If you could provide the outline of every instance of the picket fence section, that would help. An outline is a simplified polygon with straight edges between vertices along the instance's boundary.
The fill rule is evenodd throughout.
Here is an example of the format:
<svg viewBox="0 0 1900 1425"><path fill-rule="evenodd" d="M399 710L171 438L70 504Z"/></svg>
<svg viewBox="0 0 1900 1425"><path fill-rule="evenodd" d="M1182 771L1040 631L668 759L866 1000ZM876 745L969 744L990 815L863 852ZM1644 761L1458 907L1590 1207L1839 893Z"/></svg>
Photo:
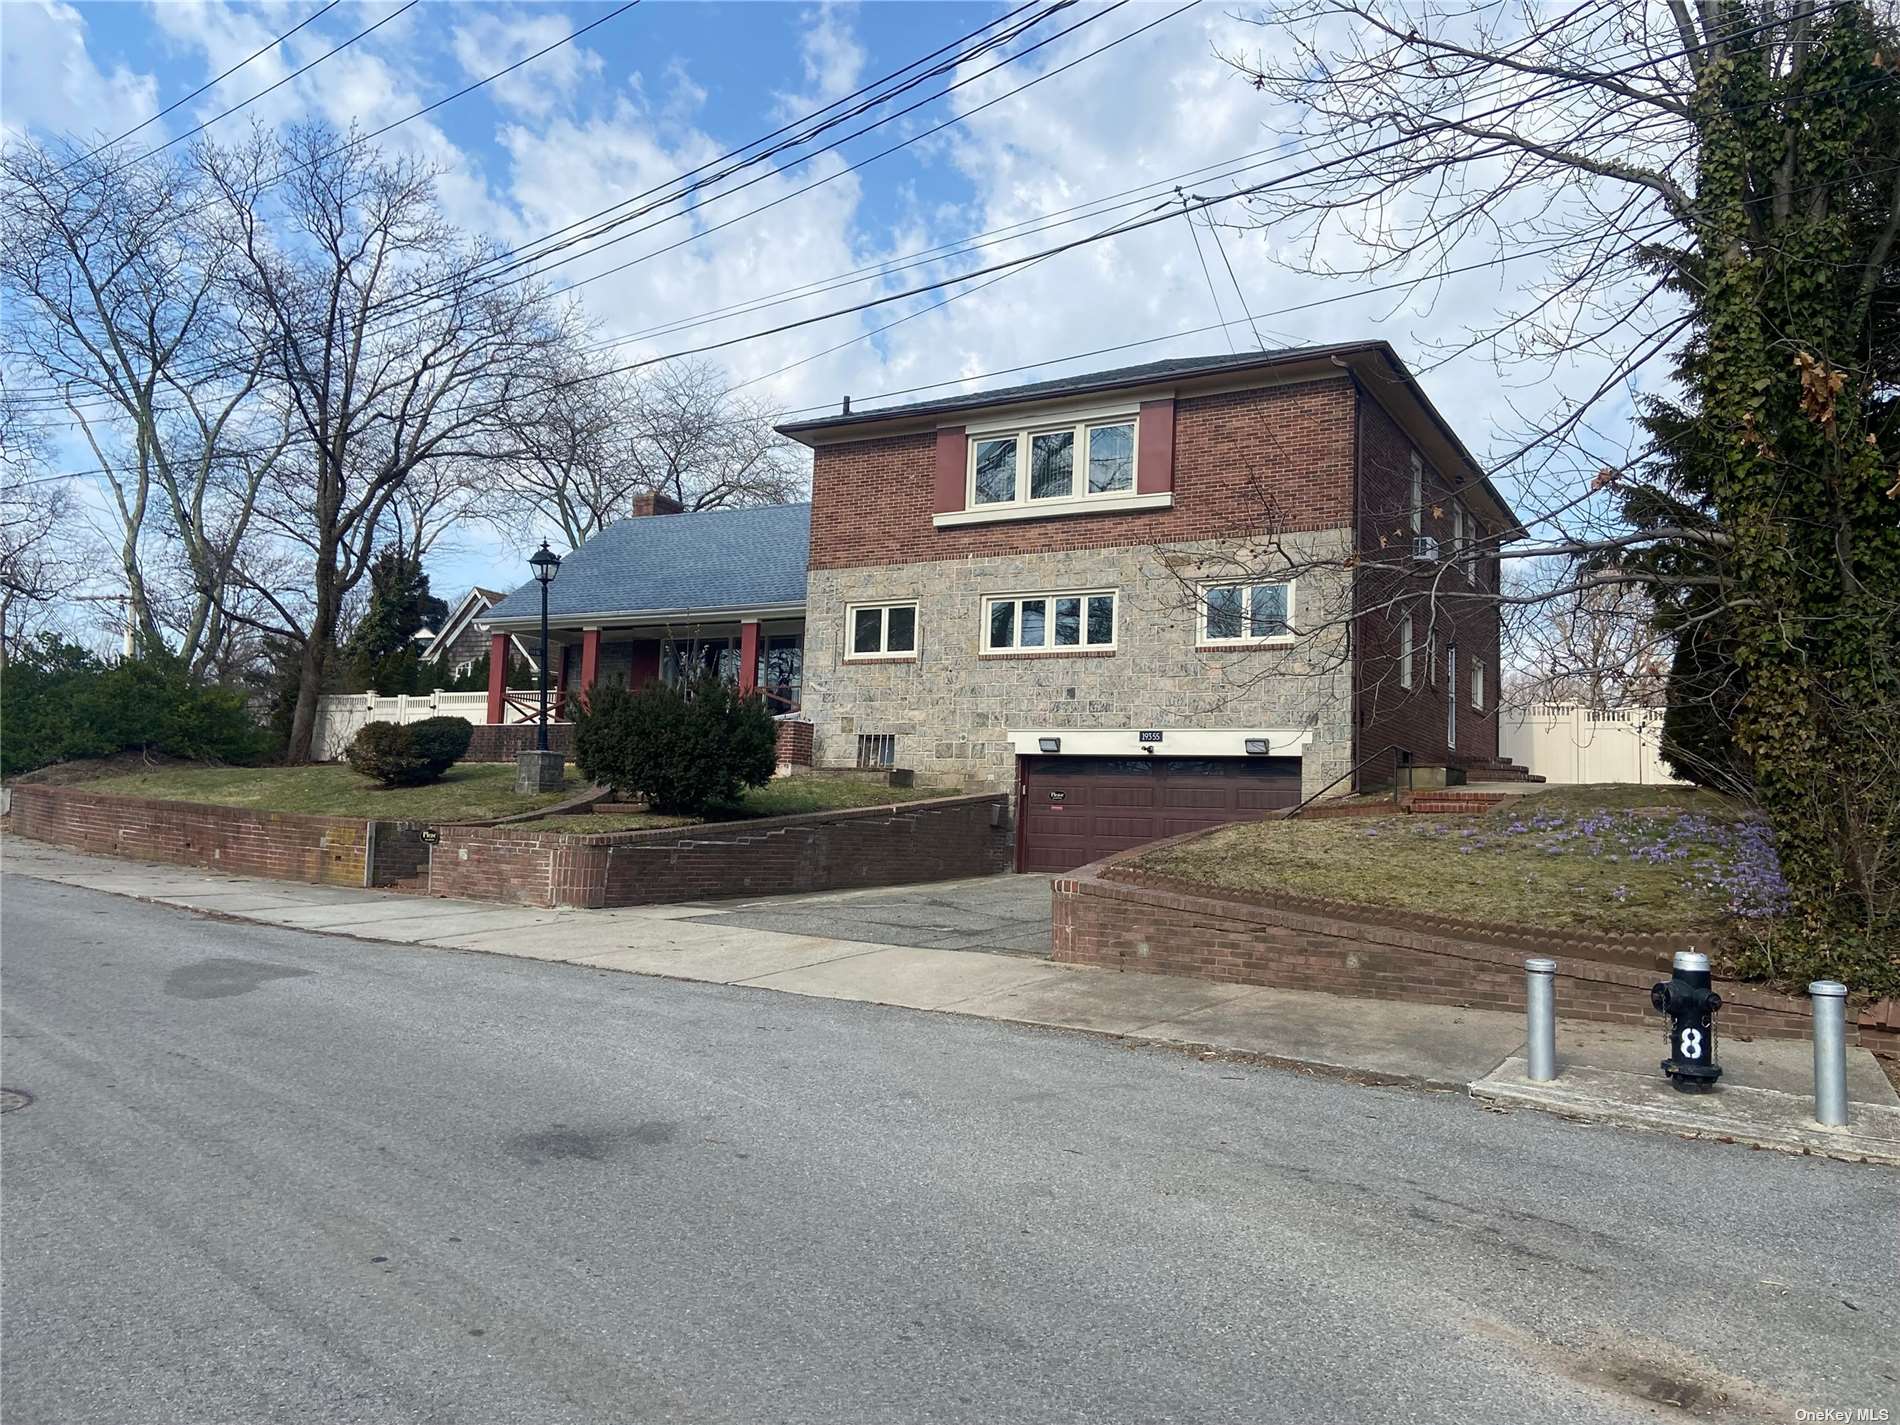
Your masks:
<svg viewBox="0 0 1900 1425"><path fill-rule="evenodd" d="M370 721L412 723L438 716L458 716L478 725L487 723L487 692L434 692L423 694L386 696L368 693L324 695L320 700L313 743L317 760L338 761L358 730ZM536 690L510 690L502 721L512 723L532 721L524 710L539 696Z"/></svg>
<svg viewBox="0 0 1900 1425"><path fill-rule="evenodd" d="M1659 745L1664 708L1591 709L1583 705L1546 704L1500 711L1499 754L1526 767L1553 784L1624 783L1651 785L1682 785L1659 756Z"/></svg>

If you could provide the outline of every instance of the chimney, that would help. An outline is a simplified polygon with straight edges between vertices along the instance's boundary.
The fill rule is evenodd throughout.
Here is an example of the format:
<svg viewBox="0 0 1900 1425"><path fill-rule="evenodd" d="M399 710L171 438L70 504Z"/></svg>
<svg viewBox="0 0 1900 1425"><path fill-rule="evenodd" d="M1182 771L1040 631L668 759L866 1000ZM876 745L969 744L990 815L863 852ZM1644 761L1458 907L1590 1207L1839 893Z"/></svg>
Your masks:
<svg viewBox="0 0 1900 1425"><path fill-rule="evenodd" d="M649 490L635 493L631 499L630 516L635 517L683 513L681 504L668 495Z"/></svg>

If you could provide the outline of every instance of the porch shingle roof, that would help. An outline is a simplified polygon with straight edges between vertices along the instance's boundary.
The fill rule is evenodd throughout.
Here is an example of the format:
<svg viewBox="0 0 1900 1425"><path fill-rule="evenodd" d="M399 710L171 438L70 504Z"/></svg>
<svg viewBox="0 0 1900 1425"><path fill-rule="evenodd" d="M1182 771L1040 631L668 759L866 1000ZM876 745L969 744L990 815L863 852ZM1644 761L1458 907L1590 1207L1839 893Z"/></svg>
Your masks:
<svg viewBox="0 0 1900 1425"><path fill-rule="evenodd" d="M606 527L565 557L549 591L549 618L567 622L590 615L651 615L803 605L809 549L810 504L800 504L627 518ZM540 617L539 590L531 578L479 619L491 622Z"/></svg>

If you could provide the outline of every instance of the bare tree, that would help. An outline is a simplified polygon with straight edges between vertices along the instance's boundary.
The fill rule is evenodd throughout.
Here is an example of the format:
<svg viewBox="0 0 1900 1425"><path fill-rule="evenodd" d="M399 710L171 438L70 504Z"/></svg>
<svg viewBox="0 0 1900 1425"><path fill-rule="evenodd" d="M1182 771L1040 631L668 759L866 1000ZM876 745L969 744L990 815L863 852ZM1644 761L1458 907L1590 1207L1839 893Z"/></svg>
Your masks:
<svg viewBox="0 0 1900 1425"><path fill-rule="evenodd" d="M545 363L564 338L560 319L540 287L484 283L481 274L493 251L465 241L441 218L431 169L412 159L391 157L322 125L303 125L231 148L203 147L198 156L215 200L220 238L229 248L244 328L266 355L266 378L288 416L290 445L265 478L258 515L281 543L301 550L308 580L289 590L258 571L240 577L271 614L263 623L301 649L297 698L287 751L292 762L309 760L317 705L347 599L367 574L396 502L412 476L435 463L476 459L508 425L508 412L523 394L546 384Z"/></svg>
<svg viewBox="0 0 1900 1425"><path fill-rule="evenodd" d="M132 617L141 636L157 646L168 623L179 655L201 672L222 637L219 603L269 457L270 430L257 427L262 354L248 342L222 299L222 254L197 220L202 186L188 162L136 161L113 149L95 153L19 142L0 153L0 278L16 312L15 340L26 363L47 383L37 402L64 408L98 463L117 524L117 556ZM150 574L158 564L177 572L171 589L153 589ZM153 553L154 523L163 530L164 553ZM233 452L262 441L265 457Z"/></svg>
<svg viewBox="0 0 1900 1425"><path fill-rule="evenodd" d="M754 398L739 394L723 370L711 362L687 359L646 368L637 375L626 455L634 488L670 497L688 512L718 507L779 504L797 498L806 489L807 473L794 445L776 433L777 411Z"/></svg>
<svg viewBox="0 0 1900 1425"><path fill-rule="evenodd" d="M644 486L642 473L628 454L633 439L635 390L624 376L609 373L603 361L576 346L563 353L549 368L550 379L542 390L526 393L484 467L480 507L490 522L529 544L552 522L570 548L579 545L608 523L628 515L633 495Z"/></svg>
<svg viewBox="0 0 1900 1425"><path fill-rule="evenodd" d="M1671 651L1670 640L1655 627L1653 608L1642 587L1622 580L1622 571L1613 565L1607 571L1616 582L1591 585L1525 608L1523 617L1513 621L1513 665L1505 669L1501 692L1510 703L1578 703L1593 709L1660 706L1666 698ZM1562 576L1539 573L1532 576L1537 587L1555 584Z"/></svg>

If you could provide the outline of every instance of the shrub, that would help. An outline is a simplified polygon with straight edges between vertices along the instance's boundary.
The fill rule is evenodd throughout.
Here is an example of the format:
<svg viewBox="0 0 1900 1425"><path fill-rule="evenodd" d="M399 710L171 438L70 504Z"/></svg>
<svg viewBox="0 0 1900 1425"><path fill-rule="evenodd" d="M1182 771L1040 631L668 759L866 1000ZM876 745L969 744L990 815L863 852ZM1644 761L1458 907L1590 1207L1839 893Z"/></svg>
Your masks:
<svg viewBox="0 0 1900 1425"><path fill-rule="evenodd" d="M467 750L473 729L465 719L440 716L409 725L380 721L368 722L357 732L345 754L352 768L388 787L421 785L438 780Z"/></svg>
<svg viewBox="0 0 1900 1425"><path fill-rule="evenodd" d="M20 647L7 662L0 684L0 772L13 775L55 762L104 757L127 751L242 765L259 759L266 751L266 738L251 716L242 693L193 681L183 663L163 651L107 664L78 646L48 635Z"/></svg>
<svg viewBox="0 0 1900 1425"><path fill-rule="evenodd" d="M437 716L409 725L418 749L429 762L441 764L437 775L467 755L472 738L473 726L467 719L453 716Z"/></svg>
<svg viewBox="0 0 1900 1425"><path fill-rule="evenodd" d="M776 767L776 727L761 698L742 696L718 678L706 678L685 689L659 683L634 694L615 687L597 687L575 720L574 759L584 776L646 802L654 811L674 815L699 815L711 807L736 803L745 788L765 784Z"/></svg>

